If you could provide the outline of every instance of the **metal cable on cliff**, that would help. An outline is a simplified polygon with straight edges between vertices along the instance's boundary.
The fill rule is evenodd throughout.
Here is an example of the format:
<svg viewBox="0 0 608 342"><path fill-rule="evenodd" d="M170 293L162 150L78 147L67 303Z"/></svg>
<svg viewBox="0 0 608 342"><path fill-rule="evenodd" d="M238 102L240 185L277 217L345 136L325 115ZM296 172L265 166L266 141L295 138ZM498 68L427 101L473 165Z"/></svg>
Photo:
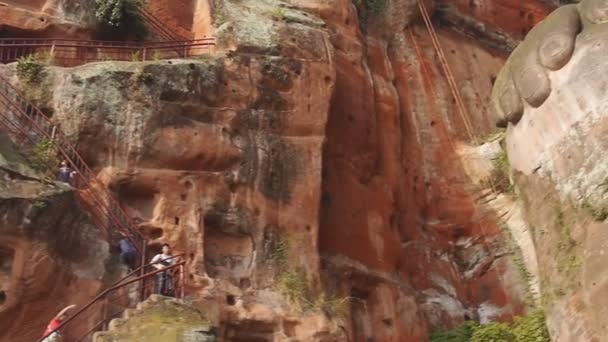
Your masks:
<svg viewBox="0 0 608 342"><path fill-rule="evenodd" d="M425 5L424 5L423 0L417 0L417 3L436 52L439 58L442 69L446 77L451 92L456 102L457 107L470 140L477 144L477 139L473 132L471 121L470 123L468 112L462 100L462 97L455 81L450 67L448 63L436 33Z"/></svg>

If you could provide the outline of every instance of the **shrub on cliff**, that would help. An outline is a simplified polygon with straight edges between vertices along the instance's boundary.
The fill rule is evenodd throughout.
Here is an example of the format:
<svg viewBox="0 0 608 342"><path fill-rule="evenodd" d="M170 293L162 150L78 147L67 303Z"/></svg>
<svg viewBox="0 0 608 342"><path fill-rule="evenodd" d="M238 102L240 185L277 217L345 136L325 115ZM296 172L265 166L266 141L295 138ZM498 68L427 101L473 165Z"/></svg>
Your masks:
<svg viewBox="0 0 608 342"><path fill-rule="evenodd" d="M545 323L545 316L543 310L536 310L525 317L516 317L513 326L513 332L516 342L547 342L551 340Z"/></svg>
<svg viewBox="0 0 608 342"><path fill-rule="evenodd" d="M461 326L449 331L438 331L433 333L430 338L430 342L468 342L470 339L475 329L479 327L477 323L472 321L465 321Z"/></svg>
<svg viewBox="0 0 608 342"><path fill-rule="evenodd" d="M542 310L538 309L525 316L521 317L516 317L513 324L509 325L505 323L493 322L482 325L468 321L453 330L436 332L431 335L430 342L550 342L551 340L545 324L545 316Z"/></svg>
<svg viewBox="0 0 608 342"><path fill-rule="evenodd" d="M515 342L515 337L511 331L510 327L504 323L493 322L481 326L475 329L471 337L470 342Z"/></svg>
<svg viewBox="0 0 608 342"><path fill-rule="evenodd" d="M140 11L146 4L145 0L96 0L96 17L101 24L106 25L110 28L125 30L129 33L132 33L137 39L144 39L147 33L147 29L142 17Z"/></svg>
<svg viewBox="0 0 608 342"><path fill-rule="evenodd" d="M40 76L43 70L43 65L39 61L35 55L30 54L26 56L20 57L17 61L17 73L19 78L27 83L31 83L39 81Z"/></svg>

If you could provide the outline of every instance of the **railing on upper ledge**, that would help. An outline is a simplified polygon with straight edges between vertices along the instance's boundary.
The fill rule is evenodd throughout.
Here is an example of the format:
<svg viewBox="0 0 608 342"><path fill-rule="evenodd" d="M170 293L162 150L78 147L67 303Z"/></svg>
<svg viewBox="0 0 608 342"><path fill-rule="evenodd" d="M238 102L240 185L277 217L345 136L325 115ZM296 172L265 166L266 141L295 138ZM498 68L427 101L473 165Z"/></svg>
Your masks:
<svg viewBox="0 0 608 342"><path fill-rule="evenodd" d="M8 63L16 61L21 57L32 55L37 55L39 59L46 60L51 64L67 67L75 66L98 61L144 61L201 56L212 52L216 44L215 38L204 38L195 40L150 42L125 42L61 39L32 39L28 38L18 39L0 39L0 63Z"/></svg>

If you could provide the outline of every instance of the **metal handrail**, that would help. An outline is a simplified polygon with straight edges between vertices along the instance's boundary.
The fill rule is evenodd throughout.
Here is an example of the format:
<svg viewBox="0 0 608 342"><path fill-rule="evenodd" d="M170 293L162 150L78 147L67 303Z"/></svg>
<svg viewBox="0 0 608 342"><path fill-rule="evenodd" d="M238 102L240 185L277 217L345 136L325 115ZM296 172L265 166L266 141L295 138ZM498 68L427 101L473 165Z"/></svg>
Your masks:
<svg viewBox="0 0 608 342"><path fill-rule="evenodd" d="M211 52L216 43L215 38L210 37L193 40L179 41L135 42L115 42L90 40L50 39L40 39L26 38L20 39L8 38L0 39L0 62L5 63L13 62L24 56L40 53L47 53L55 65L74 66L94 61L108 60L123 61L160 59L181 58L198 56Z"/></svg>
<svg viewBox="0 0 608 342"><path fill-rule="evenodd" d="M152 30L156 34L165 39L174 41L184 39L180 34L175 33L168 27L159 19L149 11L146 8L140 7L139 12L144 20Z"/></svg>
<svg viewBox="0 0 608 342"><path fill-rule="evenodd" d="M131 276L141 272L141 270L158 263L159 262L152 263L151 261L150 263L143 265L132 271L125 276L119 280L113 283L112 286L118 285L122 281L125 279L129 278ZM164 258L163 260L169 260L179 258L185 256L185 253L181 253L176 255L175 255L168 258Z"/></svg>
<svg viewBox="0 0 608 342"><path fill-rule="evenodd" d="M91 308L94 304L98 303L102 300L106 300L108 295L131 284L148 279L157 274L179 268L180 272L180 276L179 280L180 284L179 298L183 298L184 294L184 281L185 279L183 275L184 270L185 260L182 260L172 265L146 273L133 279L127 280L132 274L127 275L99 294L95 298L85 305L64 321L55 329L47 334L47 336L55 332L59 332L72 322L83 314L87 309ZM88 330L85 334L76 340L80 340L92 332L106 321L107 317L104 317L101 322L96 322L92 329ZM42 337L37 340L37 342L42 342L46 337ZM151 263L145 266L149 266L153 263ZM179 281L175 278L175 282ZM183 255L181 254L175 257Z"/></svg>
<svg viewBox="0 0 608 342"><path fill-rule="evenodd" d="M12 45L20 44L17 42L23 42L24 44L32 42L36 44L44 44L42 43L50 44L60 42L71 42L83 46L87 46L86 43L92 43L107 46L135 46L140 47L162 45L170 45L174 43L184 43L207 42L214 42L216 41L215 37L205 37L205 38L164 41L119 41L99 40L77 39L55 38L46 39L34 38L0 38L0 43L5 42L16 42L11 44Z"/></svg>
<svg viewBox="0 0 608 342"><path fill-rule="evenodd" d="M93 214L101 212L106 218L115 225L118 230L126 234L136 248L139 255L143 257L140 243L145 240L142 234L132 226L130 219L111 194L97 179L94 174L59 128L52 124L48 118L38 108L27 102L17 89L12 86L9 81L0 76L0 97L3 103L12 114L26 120L30 125L18 124L6 116L10 115L3 111L0 115L13 126L28 138L31 142L35 143L29 133L32 133L27 129L32 129L44 138L52 140L58 151L77 174L79 180L88 185L90 196L97 207L93 208L84 200L85 205L89 206ZM98 196L98 190L106 195L107 203ZM111 229L102 226L107 233L111 234ZM96 185L96 189L90 185Z"/></svg>

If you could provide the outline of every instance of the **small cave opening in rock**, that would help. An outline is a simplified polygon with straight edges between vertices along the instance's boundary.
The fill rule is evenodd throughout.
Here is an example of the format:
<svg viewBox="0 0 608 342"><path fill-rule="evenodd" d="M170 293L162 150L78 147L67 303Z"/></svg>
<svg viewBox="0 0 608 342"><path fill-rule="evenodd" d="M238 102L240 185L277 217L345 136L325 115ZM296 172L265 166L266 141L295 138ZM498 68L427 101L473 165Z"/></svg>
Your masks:
<svg viewBox="0 0 608 342"><path fill-rule="evenodd" d="M175 225L179 225L180 221L180 218L176 216L174 219L174 223Z"/></svg>
<svg viewBox="0 0 608 342"><path fill-rule="evenodd" d="M4 246L0 246L0 284L2 285L11 283L10 282L15 253L14 249Z"/></svg>
<svg viewBox="0 0 608 342"><path fill-rule="evenodd" d="M157 201L156 196L158 192L154 185L144 181L139 182L129 179L130 180L119 181L113 186L111 186L116 192L121 201L128 210L128 214L135 219L139 219L143 221L149 221L153 216L153 211Z"/></svg>
<svg viewBox="0 0 608 342"><path fill-rule="evenodd" d="M6 295L5 291L1 290L0 291L0 305L4 304L6 301Z"/></svg>
<svg viewBox="0 0 608 342"><path fill-rule="evenodd" d="M148 238L150 240L156 240L160 238L164 235L164 230L161 228L153 226L143 225L141 227L140 225L140 230L144 236Z"/></svg>
<svg viewBox="0 0 608 342"><path fill-rule="evenodd" d="M231 220L224 217L218 217L216 215L206 214L204 221L204 258L205 266L209 275L215 278L229 279L236 281L249 276L249 268L253 259L254 246L251 236L240 231L238 227L234 227L230 224ZM217 212L214 214L225 215L230 215L229 212Z"/></svg>
<svg viewBox="0 0 608 342"><path fill-rule="evenodd" d="M235 305L236 304L236 300L234 295L227 295L226 298L226 303L231 306Z"/></svg>

